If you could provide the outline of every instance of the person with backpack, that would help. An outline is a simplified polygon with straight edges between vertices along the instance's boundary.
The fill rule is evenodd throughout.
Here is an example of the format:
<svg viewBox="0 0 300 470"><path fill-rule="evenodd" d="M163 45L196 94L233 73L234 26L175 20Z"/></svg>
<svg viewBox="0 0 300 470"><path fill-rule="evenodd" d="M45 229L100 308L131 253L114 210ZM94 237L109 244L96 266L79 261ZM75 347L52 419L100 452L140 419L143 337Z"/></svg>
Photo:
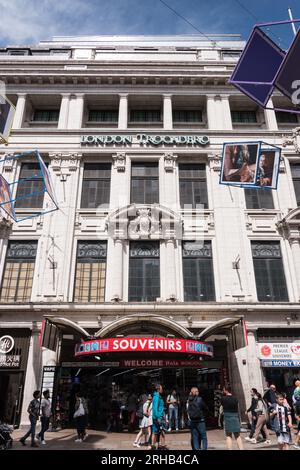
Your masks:
<svg viewBox="0 0 300 470"><path fill-rule="evenodd" d="M163 388L161 384L157 384L155 388L155 392L153 393L152 408L152 418L153 422L152 427L152 449L156 449L156 447L163 449L166 449L165 442L165 435L166 425L164 417L165 412L164 411L164 401L162 396L163 392Z"/></svg>
<svg viewBox="0 0 300 470"><path fill-rule="evenodd" d="M278 442L279 450L289 450L289 444L291 440L291 430L293 426L292 424L291 413L290 409L284 404L285 397L281 394L277 394L277 403L270 415L274 420L275 430Z"/></svg>
<svg viewBox="0 0 300 470"><path fill-rule="evenodd" d="M149 394L146 401L143 405L143 417L140 426L140 430L133 444L133 446L138 447L140 447L141 443L142 436L144 435L145 443L145 445L149 442L151 437L152 417L152 396L153 395ZM151 445L150 448L151 450Z"/></svg>
<svg viewBox="0 0 300 470"><path fill-rule="evenodd" d="M196 387L192 387L188 400L187 405L187 411L189 419L190 425L192 450L207 450L208 446L207 433L206 435L205 413L208 409L203 400L199 395L199 389Z"/></svg>
<svg viewBox="0 0 300 470"><path fill-rule="evenodd" d="M88 410L87 403L81 392L78 391L76 394L76 399L74 417L78 436L76 440L74 441L80 443L84 441L87 437L86 429L88 416Z"/></svg>
<svg viewBox="0 0 300 470"><path fill-rule="evenodd" d="M232 451L233 434L235 438L239 449L239 450L243 450L243 443L240 434L241 428L239 412L239 406L237 398L234 397L231 392L231 387L227 385L223 390L224 395L221 400L221 404L223 408L224 416L224 429L226 437L227 449Z"/></svg>
<svg viewBox="0 0 300 470"><path fill-rule="evenodd" d="M256 428L257 422L257 414L255 410L257 409L258 403L259 398L258 397L259 393L258 393L257 389L253 388L251 390L251 404L249 408L247 409L246 413L249 417L251 428L249 435L244 438L246 439L244 440L251 441L254 436ZM266 440L266 435L263 428L260 430L263 440Z"/></svg>
<svg viewBox="0 0 300 470"><path fill-rule="evenodd" d="M40 392L41 391L37 390L33 393L33 399L29 404L27 411L29 415L30 424L30 428L28 431L20 440L20 441L24 447L26 444L25 442L27 438L31 435L31 447L39 447L35 442L35 435L36 425L39 418L40 402L39 397L40 399Z"/></svg>
<svg viewBox="0 0 300 470"><path fill-rule="evenodd" d="M263 431L264 431L266 438L265 444L271 444L271 442L268 428L267 427L267 423L269 420L269 410L267 404L264 400L261 394L257 392L256 397L257 395L257 406L255 410L254 410L256 414L257 419L256 423L255 432L253 438L251 439L251 443L255 444L259 441L257 441L259 434Z"/></svg>

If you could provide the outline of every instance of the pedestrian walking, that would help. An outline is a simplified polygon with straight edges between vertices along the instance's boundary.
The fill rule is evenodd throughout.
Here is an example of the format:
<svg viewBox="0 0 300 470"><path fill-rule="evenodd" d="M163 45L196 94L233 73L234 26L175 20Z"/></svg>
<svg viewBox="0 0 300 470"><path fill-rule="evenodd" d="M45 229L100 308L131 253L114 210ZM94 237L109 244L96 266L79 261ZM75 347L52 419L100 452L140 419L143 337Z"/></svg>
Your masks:
<svg viewBox="0 0 300 470"><path fill-rule="evenodd" d="M133 432L135 430L135 426L137 413L137 404L138 400L137 397L133 391L129 394L127 401L128 421L128 430L129 432Z"/></svg>
<svg viewBox="0 0 300 470"><path fill-rule="evenodd" d="M147 399L143 406L143 417L140 426L140 430L133 444L135 446L140 448L142 436L143 437L144 435L144 443L145 445L150 442L151 434L151 428L153 423L152 414L152 396L148 395ZM151 445L149 448L151 449Z"/></svg>
<svg viewBox="0 0 300 470"><path fill-rule="evenodd" d="M33 399L29 404L27 411L29 415L30 425L30 427L28 431L20 440L20 441L24 447L26 444L26 440L31 434L31 447L38 447L36 443L35 444L35 439L36 425L39 418L40 402L40 392L41 391L37 390L33 393Z"/></svg>
<svg viewBox="0 0 300 470"><path fill-rule="evenodd" d="M250 431L249 436L245 437L245 440L250 441L253 439L255 433L258 417L256 410L258 405L258 400L259 400L258 396L259 394L257 390L258 389L252 388L250 394L251 392L251 403L250 407L246 410L246 415L248 415L251 427ZM261 426L260 430L263 440L266 440L266 434L263 428Z"/></svg>
<svg viewBox="0 0 300 470"><path fill-rule="evenodd" d="M165 443L165 436L166 424L164 418L164 401L162 397L163 389L162 385L158 384L155 388L155 391L153 395L152 406L152 417L153 421L152 428L152 449L158 447L163 449L166 448Z"/></svg>
<svg viewBox="0 0 300 470"><path fill-rule="evenodd" d="M172 429L172 423L174 419L174 426L177 432L179 429L179 421L178 423L179 415L178 411L179 409L179 398L175 389L167 397L167 405L169 406L168 413L168 417L169 427L168 431L170 432Z"/></svg>
<svg viewBox="0 0 300 470"><path fill-rule="evenodd" d="M187 407L187 411L189 419L190 425L192 450L207 450L208 446L207 434L206 433L205 414L208 410L208 409L203 400L199 395L199 389L196 387L192 387L188 400Z"/></svg>
<svg viewBox="0 0 300 470"><path fill-rule="evenodd" d="M276 385L274 384L270 384L270 385L266 392L264 393L263 398L264 402L267 404L269 412L273 410L277 403L277 394ZM274 423L274 418L270 418L269 425L270 429L275 432Z"/></svg>
<svg viewBox="0 0 300 470"><path fill-rule="evenodd" d="M76 395L76 399L74 417L78 436L75 442L81 443L82 442L88 437L86 430L88 414L88 410L87 403L81 392L77 392Z"/></svg>
<svg viewBox="0 0 300 470"><path fill-rule="evenodd" d="M43 393L43 397L41 401L41 430L39 434L38 433L37 438L44 446L46 443L44 437L45 432L49 429L49 426L51 414L51 409L50 394L49 390L45 390Z"/></svg>
<svg viewBox="0 0 300 470"><path fill-rule="evenodd" d="M234 397L231 392L231 388L232 387L228 386L224 388L224 395L221 400L221 404L223 408L224 416L224 429L226 437L227 449L232 451L233 440L233 436L235 437L239 450L243 450L243 443L240 434L241 429L239 411L239 406L237 398Z"/></svg>
<svg viewBox="0 0 300 470"><path fill-rule="evenodd" d="M297 432L293 446L295 449L300 450L300 380L296 380L295 383L295 389L292 396L293 406L295 417L297 424Z"/></svg>
<svg viewBox="0 0 300 470"><path fill-rule="evenodd" d="M256 394L258 399L257 401L257 405L255 411L256 417L257 417L254 435L252 439L251 438L251 443L256 444L258 443L258 437L261 432L265 433L266 440L266 444L271 444L271 442L269 432L267 425L267 424L270 420L268 407L261 394L257 392Z"/></svg>
<svg viewBox="0 0 300 470"><path fill-rule="evenodd" d="M289 408L284 405L284 396L281 394L277 394L277 402L271 414L274 419L274 425L277 438L279 450L289 450L289 444L291 440L291 434L290 430L292 429L292 425L291 412Z"/></svg>

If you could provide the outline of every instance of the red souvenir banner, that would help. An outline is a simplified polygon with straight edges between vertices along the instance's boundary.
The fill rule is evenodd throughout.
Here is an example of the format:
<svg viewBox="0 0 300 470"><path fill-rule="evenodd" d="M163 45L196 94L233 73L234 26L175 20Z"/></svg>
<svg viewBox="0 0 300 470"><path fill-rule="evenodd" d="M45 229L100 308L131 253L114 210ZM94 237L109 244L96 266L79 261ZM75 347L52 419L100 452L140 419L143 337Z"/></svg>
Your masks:
<svg viewBox="0 0 300 470"><path fill-rule="evenodd" d="M75 350L75 356L88 355L102 353L137 352L159 352L196 354L213 357L213 348L210 344L194 340L163 338L147 338L139 337L137 338L113 338L97 339L77 344Z"/></svg>

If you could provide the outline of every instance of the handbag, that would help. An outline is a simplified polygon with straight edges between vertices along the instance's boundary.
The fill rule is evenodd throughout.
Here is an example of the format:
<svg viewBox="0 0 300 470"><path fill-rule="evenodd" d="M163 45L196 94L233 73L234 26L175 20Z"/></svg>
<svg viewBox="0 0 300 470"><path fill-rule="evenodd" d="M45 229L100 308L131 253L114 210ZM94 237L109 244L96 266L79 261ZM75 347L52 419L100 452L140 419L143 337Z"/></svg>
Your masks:
<svg viewBox="0 0 300 470"><path fill-rule="evenodd" d="M74 418L75 418L85 415L85 413L83 405L81 400L80 399L80 404L78 409L76 410L74 414Z"/></svg>

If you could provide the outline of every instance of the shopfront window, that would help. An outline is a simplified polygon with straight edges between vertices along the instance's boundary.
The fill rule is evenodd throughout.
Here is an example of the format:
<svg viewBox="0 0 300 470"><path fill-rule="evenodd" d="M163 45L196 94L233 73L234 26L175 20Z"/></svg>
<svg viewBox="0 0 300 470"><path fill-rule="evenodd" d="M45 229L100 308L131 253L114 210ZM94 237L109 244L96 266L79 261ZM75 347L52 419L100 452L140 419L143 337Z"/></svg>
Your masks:
<svg viewBox="0 0 300 470"><path fill-rule="evenodd" d="M155 302L160 296L160 265L159 242L132 242L130 246L129 275L129 293L128 298L129 302Z"/></svg>
<svg viewBox="0 0 300 470"><path fill-rule="evenodd" d="M111 172L111 163L105 163L102 164L98 163L89 163L84 165L84 170L82 190L81 203L81 208L85 208L94 209L100 207L109 207L110 192Z"/></svg>
<svg viewBox="0 0 300 470"><path fill-rule="evenodd" d="M23 163L21 167L16 197L18 200L15 201L15 208L43 208L44 194L43 190L44 188L44 183L42 174L41 169L39 163Z"/></svg>
<svg viewBox="0 0 300 470"><path fill-rule="evenodd" d="M132 163L131 186L131 203L146 204L150 204L159 203L159 176L158 163L154 162L141 163L139 162Z"/></svg>
<svg viewBox="0 0 300 470"><path fill-rule="evenodd" d="M37 246L37 241L31 241L19 242L11 241L9 243L6 257L6 261L2 281L0 298L1 302L5 302L9 303L14 302L26 302L30 301L31 296Z"/></svg>
<svg viewBox="0 0 300 470"><path fill-rule="evenodd" d="M288 302L288 295L280 246L280 242L274 242L262 241L260 242L252 242L252 251L256 284L258 300L265 302Z"/></svg>
<svg viewBox="0 0 300 470"><path fill-rule="evenodd" d="M105 298L106 265L107 246L106 241L79 241L77 249L77 259L75 281L74 302L104 302Z"/></svg>
<svg viewBox="0 0 300 470"><path fill-rule="evenodd" d="M253 189L245 189L245 193L246 207L248 209L274 209L274 205L272 192L271 190Z"/></svg>
<svg viewBox="0 0 300 470"><path fill-rule="evenodd" d="M201 204L206 208L208 208L208 198L207 189L206 172L206 168L205 164L179 164L179 175L180 197L180 202L182 209L187 205L194 209Z"/></svg>
<svg viewBox="0 0 300 470"><path fill-rule="evenodd" d="M190 242L184 242L182 247L183 253L183 267L184 289L184 301L195 301L199 302L204 301L215 301L215 293L213 269L212 251L211 242L204 242L206 243L196 241Z"/></svg>

